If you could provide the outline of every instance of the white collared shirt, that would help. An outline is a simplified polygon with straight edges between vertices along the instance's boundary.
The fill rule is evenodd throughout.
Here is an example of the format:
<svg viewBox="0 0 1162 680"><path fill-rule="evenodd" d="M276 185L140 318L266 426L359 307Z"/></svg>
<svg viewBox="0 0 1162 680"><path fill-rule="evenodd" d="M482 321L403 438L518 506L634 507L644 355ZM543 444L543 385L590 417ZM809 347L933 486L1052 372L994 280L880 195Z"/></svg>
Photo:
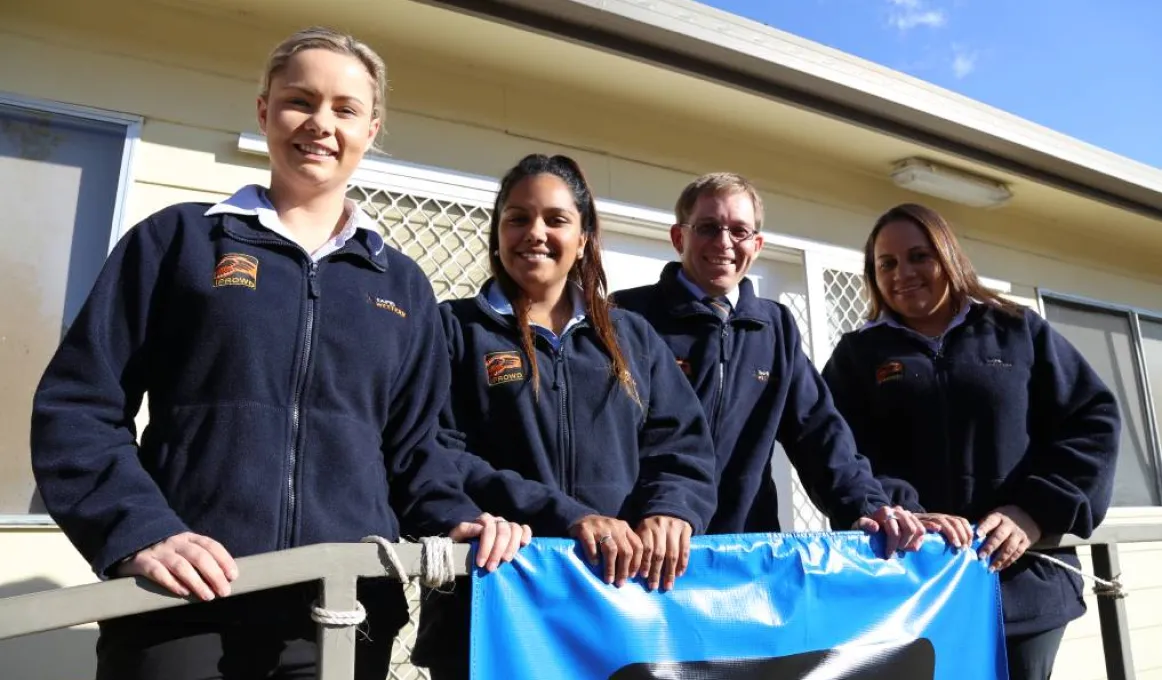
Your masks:
<svg viewBox="0 0 1162 680"><path fill-rule="evenodd" d="M533 330L550 342L554 349L558 349L560 345L560 338L573 326L584 320L587 316L584 297L581 286L571 281L566 284L568 292L571 298L573 308L572 315L559 336L550 329L529 320ZM511 302L494 279L489 285L485 293L485 297L489 305L496 313L516 318Z"/></svg>
<svg viewBox="0 0 1162 680"><path fill-rule="evenodd" d="M246 185L230 197L209 208L203 215L228 214L251 216L256 216L263 227L301 248L291 233L282 222L267 195L267 189L258 185ZM357 229L368 229L378 234L376 222L360 209L352 199L345 199L344 203L348 218L340 232L331 237L312 253L307 253L313 262L317 262L342 248L350 238L354 236Z"/></svg>
<svg viewBox="0 0 1162 680"><path fill-rule="evenodd" d="M679 281L700 301L704 301L708 294L686 276L683 268L679 268L677 276ZM739 296L739 288L736 286L726 293L725 296L733 309L737 307Z"/></svg>
<svg viewBox="0 0 1162 680"><path fill-rule="evenodd" d="M912 335L923 342L934 352L938 352L942 349L945 338L950 331L965 323L973 304L980 304L974 300L970 300L963 305L939 336L929 337L918 332L897 320L895 316L886 309L882 311L877 319L865 323L857 332L862 332L875 327L885 325Z"/></svg>

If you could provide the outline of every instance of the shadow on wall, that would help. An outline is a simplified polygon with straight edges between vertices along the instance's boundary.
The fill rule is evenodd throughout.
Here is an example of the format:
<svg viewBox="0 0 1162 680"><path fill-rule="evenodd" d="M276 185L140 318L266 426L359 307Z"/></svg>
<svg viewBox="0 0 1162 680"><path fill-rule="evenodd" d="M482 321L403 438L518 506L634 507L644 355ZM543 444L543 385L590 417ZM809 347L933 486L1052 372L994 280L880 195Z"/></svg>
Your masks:
<svg viewBox="0 0 1162 680"><path fill-rule="evenodd" d="M93 678L95 670L95 648L98 632L95 626L90 628L77 628L54 631L0 641L0 676L7 680L87 680ZM55 589L61 585L47 579L35 578L16 582L0 584L0 598L12 597Z"/></svg>

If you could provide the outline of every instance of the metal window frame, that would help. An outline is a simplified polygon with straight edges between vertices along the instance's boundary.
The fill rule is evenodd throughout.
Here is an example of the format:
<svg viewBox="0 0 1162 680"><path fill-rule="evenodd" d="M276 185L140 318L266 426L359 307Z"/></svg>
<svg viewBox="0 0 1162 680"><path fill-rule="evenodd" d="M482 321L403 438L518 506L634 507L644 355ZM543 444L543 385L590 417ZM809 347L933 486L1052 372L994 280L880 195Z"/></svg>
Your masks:
<svg viewBox="0 0 1162 680"><path fill-rule="evenodd" d="M1160 499L1162 499L1162 443L1152 390L1152 385L1146 363L1141 330L1141 318L1162 324L1162 312L1129 305L1122 305L1079 295L1038 288L1037 299L1041 314L1046 320L1046 302L1059 302L1099 313L1121 315L1128 319L1136 384L1142 394L1141 407L1144 412L1148 449L1154 464L1154 485ZM1162 500L1160 505L1139 507L1162 510ZM1139 506L1126 506L1122 510L1131 509Z"/></svg>
<svg viewBox="0 0 1162 680"><path fill-rule="evenodd" d="M39 99L2 91L0 91L0 104L36 112L51 113L86 120L117 124L125 127L125 137L119 169L118 186L110 228L110 235L107 252L111 251L126 229L126 209L129 193L134 180L133 176L134 160L141 137L141 132L144 120L141 116L61 102Z"/></svg>
<svg viewBox="0 0 1162 680"><path fill-rule="evenodd" d="M117 191L109 231L106 254L111 252L127 228L126 208L133 179L134 162L144 120L142 117L125 113L30 97L0 90L0 105L41 113L48 113L88 121L95 121L119 125L125 127L125 135L120 162ZM57 527L55 523L48 514L0 514L0 529L40 529Z"/></svg>

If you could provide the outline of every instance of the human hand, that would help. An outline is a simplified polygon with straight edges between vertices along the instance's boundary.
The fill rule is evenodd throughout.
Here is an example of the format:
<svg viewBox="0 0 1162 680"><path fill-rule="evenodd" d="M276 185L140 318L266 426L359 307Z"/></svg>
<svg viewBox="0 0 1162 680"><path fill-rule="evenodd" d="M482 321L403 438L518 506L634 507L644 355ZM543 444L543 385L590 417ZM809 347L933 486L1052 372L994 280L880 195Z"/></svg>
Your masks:
<svg viewBox="0 0 1162 680"><path fill-rule="evenodd" d="M591 564L597 565L599 550L604 560L604 579L606 583L613 583L620 588L629 577L641 570L643 554L642 542L626 522L619 519L597 515L588 515L575 522L569 529L570 535L580 541Z"/></svg>
<svg viewBox="0 0 1162 680"><path fill-rule="evenodd" d="M965 517L940 513L917 513L916 515L926 530L942 534L948 543L959 550L971 546L973 541L973 536L971 524Z"/></svg>
<svg viewBox="0 0 1162 680"><path fill-rule="evenodd" d="M684 574L688 564L692 531L691 525L684 520L671 516L656 515L647 517L640 522L636 530L637 535L641 540L643 552L639 575L648 579L648 589L658 589L660 583L667 591L673 588L675 578Z"/></svg>
<svg viewBox="0 0 1162 680"><path fill-rule="evenodd" d="M882 530L885 534L885 559L890 559L898 550L907 551L915 551L919 549L925 533L924 527L914 514L899 506L882 506L870 517L862 517L856 521L855 528L874 534Z"/></svg>
<svg viewBox="0 0 1162 680"><path fill-rule="evenodd" d="M1007 568L1023 555L1030 545L1035 544L1041 537L1041 530L1034 520L1022 509L1014 505L1005 505L994 510L978 523L977 534L986 538L977 555L983 560L996 553L989 570L995 572Z"/></svg>
<svg viewBox="0 0 1162 680"><path fill-rule="evenodd" d="M455 542L464 542L475 538L479 539L476 555L476 566L490 572L498 568L501 561L510 562L520 548L528 545L532 538L531 528L527 525L521 525L484 513L472 522L462 522L449 533L449 537Z"/></svg>
<svg viewBox="0 0 1162 680"><path fill-rule="evenodd" d="M209 537L189 532L183 532L143 549L117 565L115 573L120 576L143 576L179 596L186 597L192 594L204 601L213 600L216 596L225 597L231 593L230 583L238 577L238 570L235 561L222 545Z"/></svg>

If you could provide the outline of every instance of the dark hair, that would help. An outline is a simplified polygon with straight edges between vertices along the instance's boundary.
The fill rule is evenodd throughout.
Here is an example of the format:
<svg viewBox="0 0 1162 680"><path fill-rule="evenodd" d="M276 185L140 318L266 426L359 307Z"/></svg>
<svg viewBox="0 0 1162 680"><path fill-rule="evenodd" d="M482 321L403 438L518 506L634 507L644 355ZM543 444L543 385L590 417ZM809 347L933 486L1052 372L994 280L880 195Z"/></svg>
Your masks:
<svg viewBox="0 0 1162 680"><path fill-rule="evenodd" d="M600 341L610 356L614 375L634 401L640 404L635 382L620 347L610 317L611 305L607 298L607 281L602 262L599 238L599 221L594 197L581 169L573 159L562 155L531 154L525 157L503 177L491 215L489 231L489 258L491 273L513 306L521 336L521 344L530 362L533 393L539 395L539 371L534 348L534 338L528 319L529 301L519 286L505 270L499 255L499 233L502 211L514 187L524 179L544 174L552 175L562 180L570 190L581 219L581 232L587 236L582 255L574 264L568 275L568 280L579 284L583 292L586 309Z"/></svg>
<svg viewBox="0 0 1162 680"><path fill-rule="evenodd" d="M865 249L864 277L870 300L867 319L875 321L888 306L876 282L874 248L876 240L883 227L892 222L904 221L913 223L925 233L949 282L951 297L958 306L968 299L975 299L1010 315L1019 316L1023 313L1023 306L1006 299L982 284L974 268L958 242L949 223L936 211L918 204L902 204L894 207L879 217L867 239Z"/></svg>

